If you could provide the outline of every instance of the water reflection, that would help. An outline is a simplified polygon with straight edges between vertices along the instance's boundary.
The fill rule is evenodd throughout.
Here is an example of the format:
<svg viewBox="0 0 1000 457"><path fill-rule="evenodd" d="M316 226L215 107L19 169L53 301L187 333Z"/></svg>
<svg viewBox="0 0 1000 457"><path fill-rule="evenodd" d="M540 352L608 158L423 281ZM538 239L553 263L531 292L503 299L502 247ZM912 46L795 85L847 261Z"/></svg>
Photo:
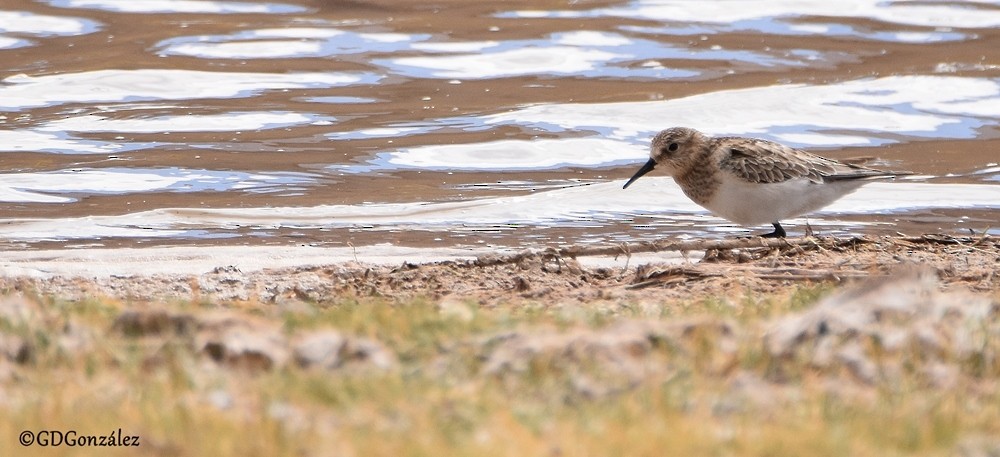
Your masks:
<svg viewBox="0 0 1000 457"><path fill-rule="evenodd" d="M197 169L163 168L119 168L74 169L44 172L0 173L0 201L7 202L52 203L68 203L77 201L79 195L147 193L152 192L168 192L175 193L240 191L253 192L288 191L315 182L315 176L303 173L253 173Z"/></svg>
<svg viewBox="0 0 1000 457"><path fill-rule="evenodd" d="M18 75L5 78L0 89L0 108L11 111L19 111L27 108L79 103L133 102L147 100L189 100L211 98L242 98L254 96L267 90L302 88L323 88L371 83L380 79L376 75L360 73L252 73L154 69L136 70L107 70L39 76Z"/></svg>
<svg viewBox="0 0 1000 457"><path fill-rule="evenodd" d="M374 75L357 73L291 73L285 74L214 72L181 70L102 70L98 71L33 77L21 75L6 78L0 88L0 108L10 111L25 111L32 108L71 104L116 103L120 105L92 107L83 115L71 115L55 120L40 122L29 128L14 130L0 130L0 151L32 151L67 154L117 153L153 148L173 143L167 135L171 132L234 132L283 128L306 124L330 125L336 118L312 113L273 111L236 111L219 114L193 114L182 106L141 104L136 101L166 101L254 97L268 90L326 88L372 83L380 78ZM94 132L155 133L163 136L162 141L131 141L82 138L77 134ZM143 116L143 112L161 113L165 110L178 110L183 114ZM0 118L0 124L8 122Z"/></svg>
<svg viewBox="0 0 1000 457"><path fill-rule="evenodd" d="M81 35L91 33L99 29L99 22L78 18L45 15L22 11L0 11L0 49L11 49L34 45L33 41L19 36L47 37Z"/></svg>
<svg viewBox="0 0 1000 457"><path fill-rule="evenodd" d="M384 67L393 73L420 78L463 79L479 79L534 75L569 75L594 77L690 78L718 73L704 70L663 65L662 60L713 60L723 62L739 62L758 67L832 65L852 59L849 55L806 50L764 53L711 47L707 49L694 49L612 33L595 31L560 32L541 39L496 41L428 41L428 34L358 33L334 28L295 27L244 31L228 35L186 36L162 41L155 46L160 55L182 55L213 59L263 59L337 56L364 53L377 55L419 50L428 55L390 58L375 57L370 62Z"/></svg>
<svg viewBox="0 0 1000 457"><path fill-rule="evenodd" d="M6 64L0 85L0 149L9 168L0 181L0 201L16 202L14 216L0 223L0 239L38 240L122 238L135 240L297 236L340 244L358 234L376 233L367 241L383 243L386 234L408 234L407 242L472 244L501 239L510 244L615 241L671 236L713 236L746 230L712 217L684 197L668 179L652 178L625 193L620 189L622 168L646 159L649 138L661 128L684 124L711 134L761 137L816 150L852 147L889 160L888 167L918 171L918 180L873 185L812 217L813 226L838 230L891 230L899 217L954 227L992 224L1000 200L994 138L1000 127L1000 67L991 54L1000 20L996 1L932 2L746 0L710 2L659 0L561 4L553 9L528 10L496 3L455 0L439 6L402 2L147 0L44 0L0 9L0 56ZM141 213L103 205L141 195L154 197Z"/></svg>
<svg viewBox="0 0 1000 457"><path fill-rule="evenodd" d="M727 0L708 2L692 2L680 0L637 0L624 5L588 10L567 11L522 10L502 13L499 17L532 18L601 18L610 16L666 23L671 25L633 30L670 34L689 35L741 31L751 31L781 35L814 35L852 37L886 41L927 42L959 40L970 36L948 28L988 28L1000 25L1000 11L995 8L996 3L984 1L928 3L920 2L887 2L880 0L848 0L836 2L815 1ZM934 27L932 31L919 31L901 30L893 32L868 31L851 25L819 22L803 22L802 18L810 17L875 19L884 23L907 26Z"/></svg>
<svg viewBox="0 0 1000 457"><path fill-rule="evenodd" d="M798 147L878 146L890 143L931 138L974 139L982 126L1000 126L1000 80L925 76L908 76L853 81L828 85L783 85L715 92L671 100L643 102L577 104L541 104L498 114L446 119L423 128L411 127L375 132L386 136L413 135L456 126L473 131L504 126L516 126L549 134L592 135L584 138L505 140L483 143L417 146L378 154L365 165L338 165L333 168L349 171L353 166L367 169L493 170L498 171L576 167L604 168L646 159L648 140L660 129L677 125L694 125L708 134L762 137Z"/></svg>
<svg viewBox="0 0 1000 457"><path fill-rule="evenodd" d="M675 125L697 125L700 130L713 135L751 135L784 142L795 146L864 145L873 146L896 141L883 133L915 137L974 138L977 128L987 125L996 125L1000 114L1000 80L926 76L902 76L874 79L865 79L827 85L782 85L714 92L666 101L598 104L561 104L532 106L521 110L489 116L485 122L491 124L544 125L550 132L555 125L567 132L601 126L600 132L608 137L628 141L645 141L662 128Z"/></svg>
<svg viewBox="0 0 1000 457"><path fill-rule="evenodd" d="M429 35L411 35L395 33L359 33L331 28L316 28L295 27L291 28L251 30L228 35L188 36L168 39L160 42L155 47L160 55L183 55L204 58L227 59L239 59L252 58L263 59L317 57L364 53L388 53L411 49L414 42L427 39Z"/></svg>
<svg viewBox="0 0 1000 457"><path fill-rule="evenodd" d="M99 115L75 116L45 123L36 130L43 132L50 131L99 132L155 133L174 132L196 132L262 130L317 123L323 121L332 122L334 118L315 114L283 112L232 112L224 114L204 115L191 114L124 119L115 119Z"/></svg>
<svg viewBox="0 0 1000 457"><path fill-rule="evenodd" d="M156 147L165 143L134 141L130 142L116 141L107 141L81 138L62 131L23 130L0 130L0 152L40 152L62 154L111 154Z"/></svg>
<svg viewBox="0 0 1000 457"><path fill-rule="evenodd" d="M329 205L302 207L163 209L122 215L55 219L43 230L39 221L20 222L12 221L0 227L0 237L23 241L39 235L47 239L79 239L81 233L88 237L138 236L143 237L172 236L182 231L201 230L216 236L230 236L250 230L273 232L290 229L313 232L341 228L380 231L399 231L418 230L431 233L500 232L526 228L545 229L582 228L599 229L605 234L629 229L634 221L638 230L655 229L654 237L666 233L687 233L704 230L723 234L748 230L712 216L686 198L670 178L653 177L623 192L620 181L566 187L524 195L439 203L421 202L393 204ZM906 211L973 207L983 209L1000 209L1000 185L934 184L897 182L870 184L810 217L789 220L788 225L798 231L808 221L811 226L828 229L866 225L849 215L902 213ZM203 171L194 171L191 177L158 176L167 189L184 189L198 183ZM247 184L244 177L229 177L233 183L246 188L257 184ZM272 184L281 177L265 177ZM143 230L126 234L138 226ZM834 220L823 216L837 214Z"/></svg>
<svg viewBox="0 0 1000 457"><path fill-rule="evenodd" d="M308 8L302 6L280 3L259 3L228 1L187 0L49 0L46 2L55 7L68 8L95 9L123 13L193 13L216 14L244 14L248 13L271 14L280 14L303 13L307 12Z"/></svg>
<svg viewBox="0 0 1000 457"><path fill-rule="evenodd" d="M380 154L367 165L358 165L367 169L415 169L438 170L493 171L537 170L582 167L602 168L610 166L627 164L647 156L649 151L639 144L630 144L603 138L568 138L570 139L504 140L485 143L442 145L431 145L405 149L394 152ZM336 166L335 169L351 172L354 166Z"/></svg>

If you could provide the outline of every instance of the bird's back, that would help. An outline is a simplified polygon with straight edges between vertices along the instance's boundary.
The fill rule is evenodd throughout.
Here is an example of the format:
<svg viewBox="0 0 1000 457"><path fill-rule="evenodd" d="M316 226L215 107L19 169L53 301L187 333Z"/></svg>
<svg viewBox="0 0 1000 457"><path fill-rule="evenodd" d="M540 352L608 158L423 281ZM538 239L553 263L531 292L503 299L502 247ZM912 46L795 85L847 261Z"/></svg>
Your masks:
<svg viewBox="0 0 1000 457"><path fill-rule="evenodd" d="M851 180L865 180L891 177L900 174L837 161L767 140L733 137L721 137L713 140L713 149L718 156L720 168L747 182L761 184L782 182L794 179L804 178L817 183Z"/></svg>

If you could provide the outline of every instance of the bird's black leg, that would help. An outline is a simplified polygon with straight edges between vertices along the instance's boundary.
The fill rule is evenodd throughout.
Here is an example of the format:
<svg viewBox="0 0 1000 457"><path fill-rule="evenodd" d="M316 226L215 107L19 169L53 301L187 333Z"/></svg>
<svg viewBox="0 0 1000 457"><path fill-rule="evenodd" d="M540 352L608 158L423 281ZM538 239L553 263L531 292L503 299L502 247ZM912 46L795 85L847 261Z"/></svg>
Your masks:
<svg viewBox="0 0 1000 457"><path fill-rule="evenodd" d="M763 238L786 238L786 232L781 226L779 222L773 222L773 226L775 230L773 232L766 234L760 236Z"/></svg>

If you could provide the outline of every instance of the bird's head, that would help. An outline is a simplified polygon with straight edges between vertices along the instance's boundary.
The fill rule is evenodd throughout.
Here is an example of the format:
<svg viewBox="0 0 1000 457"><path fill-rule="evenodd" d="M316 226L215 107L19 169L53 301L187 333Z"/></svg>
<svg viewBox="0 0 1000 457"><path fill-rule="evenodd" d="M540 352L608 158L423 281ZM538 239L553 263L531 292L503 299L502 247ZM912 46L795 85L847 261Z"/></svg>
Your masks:
<svg viewBox="0 0 1000 457"><path fill-rule="evenodd" d="M669 175L675 176L693 166L697 151L704 147L709 138L694 129L682 127L674 127L660 132L653 138L650 150L650 158L628 181L622 188L626 188L639 178L656 168L663 170Z"/></svg>

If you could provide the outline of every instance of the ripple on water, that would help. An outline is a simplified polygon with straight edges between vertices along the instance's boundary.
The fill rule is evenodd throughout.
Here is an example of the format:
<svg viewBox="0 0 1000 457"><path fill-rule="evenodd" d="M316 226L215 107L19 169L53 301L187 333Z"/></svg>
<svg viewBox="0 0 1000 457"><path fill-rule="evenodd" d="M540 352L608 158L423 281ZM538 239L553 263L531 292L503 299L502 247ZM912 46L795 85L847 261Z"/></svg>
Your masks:
<svg viewBox="0 0 1000 457"><path fill-rule="evenodd" d="M0 130L0 151L29 151L68 154L117 153L161 146L170 143L165 141L127 141L84 138L73 133L116 132L127 133L214 132L276 129L300 125L331 124L335 118L316 114L281 111L237 111L220 114L188 114L186 108L183 114L163 116L141 117L142 110L160 111L179 107L138 102L243 98L253 97L266 91L286 89L316 89L374 83L380 76L363 73L250 73L147 69L143 70L104 70L33 77L21 75L5 78L0 89L0 109L17 112L39 107L80 104L113 103L96 109L102 114L70 115L61 119L37 123L28 128L13 130Z"/></svg>
<svg viewBox="0 0 1000 457"><path fill-rule="evenodd" d="M841 53L829 53L807 50L798 50L782 54L715 48L699 49L626 36L618 33L594 31L558 32L542 39L494 41L427 41L432 36L425 34L375 33L357 33L330 27L294 27L282 29L263 29L237 32L232 34L185 36L160 41L155 47L160 55L180 55L211 59L262 59L322 57L365 53L374 57L370 61L395 73L412 77L446 79L482 79L534 75L574 75L588 77L691 78L723 73L683 67L662 62L692 60L738 62L758 68L799 67L821 63L831 65L852 59ZM427 54L422 56L390 57L392 53L418 51Z"/></svg>
<svg viewBox="0 0 1000 457"><path fill-rule="evenodd" d="M633 37L617 33L586 30L554 33L542 39L474 42L418 43L413 48L431 53L423 56L374 59L375 63L382 65L397 73L413 77L447 79L482 79L534 75L571 75L594 78L626 78L677 79L716 76L727 72L702 68L688 68L690 60L701 61L738 62L757 69L782 66L799 67L818 60L815 55L790 53L786 55L720 48L699 49ZM846 56L814 52L830 65L850 59Z"/></svg>
<svg viewBox="0 0 1000 457"><path fill-rule="evenodd" d="M631 239L664 231L682 235L743 230L711 216L686 198L669 179L652 177L625 191L598 170L646 160L649 137L668 125L688 125L712 134L762 137L801 147L873 147L890 143L972 138L999 127L1000 84L993 61L977 58L1000 22L996 2L723 0L716 2L638 0L597 7L577 3L572 11L507 11L469 1L451 15L401 3L385 18L364 1L345 9L310 0L42 0L24 5L48 14L0 11L0 49L19 64L0 85L0 150L65 154L105 154L159 148L127 155L142 161L113 161L117 168L73 168L88 158L48 156L39 159L47 171L7 172L0 181L0 201L12 202L46 218L5 220L0 226L0 239L201 238L247 235L278 236L279 229L340 243L344 231L433 232L438 240L462 237L481 244L483 233L530 239ZM855 226L884 213L948 218L974 208L998 209L997 163L978 151L973 164L964 163L950 180L973 184L931 184L908 180L872 184L814 216L825 226ZM170 192L170 207L120 215L120 209L97 208L102 215L68 219L58 205L97 195L128 195ZM439 202L421 194L405 195L405 203L357 203L385 183L398 170L421 170ZM276 192L297 206L201 210L195 192ZM296 171L319 166L348 175L331 184L320 174L254 172L261 166L247 150L264 151L268 165ZM927 74L849 80L881 69L901 49L909 55L904 73ZM706 92L723 86L785 79L830 84L788 84ZM120 198L95 198L72 207L74 214L90 214L85 205ZM868 215L863 222L826 218L831 213ZM605 97L626 103L572 103L572 99ZM16 154L16 166L33 167L33 154ZM201 163L237 166L241 171L201 169ZM197 153L221 161L186 162ZM309 207L320 198L342 204ZM548 177L586 176L580 183ZM203 135L167 135L174 132L216 132ZM30 53L6 49L37 45ZM953 42L919 49L912 44ZM329 73L331 66L361 70ZM746 72L748 78L717 78Z"/></svg>
<svg viewBox="0 0 1000 457"><path fill-rule="evenodd" d="M763 137L798 147L876 146L899 141L948 138L963 139L975 138L983 126L1000 126L1000 80L944 76L902 76L859 80L827 85L782 85L712 92L678 99L658 101L579 104L537 104L502 113L479 116L443 119L418 127L389 128L366 132L372 136L414 135L446 128L474 131L505 126L573 137L551 139L515 140L408 147L378 153L364 164L342 164L331 167L344 172L357 172L411 169L493 171L569 168L603 168L646 159L649 139L662 128L678 125L696 126L707 134ZM351 137L351 133L336 133L333 138Z"/></svg>
<svg viewBox="0 0 1000 457"><path fill-rule="evenodd" d="M189 13L212 14L246 14L250 13L267 14L281 14L302 13L309 12L308 8L302 6L280 3L223 1L193 0L49 0L45 1L52 6L63 8L93 9L123 13Z"/></svg>
<svg viewBox="0 0 1000 457"><path fill-rule="evenodd" d="M135 168L114 167L97 169L87 168L40 172L0 173L0 201L7 202L52 203L67 203L77 201L79 195L120 194L159 192L218 192L233 191L264 192L276 189L287 190L291 186L301 186L311 184L317 177L304 173L255 173L232 171L177 168Z"/></svg>
<svg viewBox="0 0 1000 457"><path fill-rule="evenodd" d="M319 121L333 121L334 118L315 114L273 111L275 112L231 112L223 114L205 115L188 114L168 116L158 116L139 118L117 119L99 115L74 116L42 124L37 130L44 131L148 133L177 132L216 132L252 130L263 130L315 123Z"/></svg>
<svg viewBox="0 0 1000 457"><path fill-rule="evenodd" d="M11 111L18 111L30 108L76 103L133 102L143 100L175 100L217 98L246 98L267 90L306 88L324 88L372 83L379 80L380 76L364 73L318 73L312 72L264 73L217 72L173 69L142 69L138 70L106 70L39 76L17 75L6 78L0 88L0 108Z"/></svg>
<svg viewBox="0 0 1000 457"><path fill-rule="evenodd" d="M30 241L40 237L47 239L75 239L105 236L126 236L130 229L140 225L144 229L130 236L154 237L192 230L206 230L218 236L240 230L277 230L281 229L316 230L346 228L381 231L418 230L432 232L509 231L521 228L604 228L641 219L640 227L679 227L680 231L692 232L694 224L724 232L744 229L713 217L685 197L670 178L651 177L624 191L618 182L569 187L523 195L454 202L426 202L252 208L161 209L114 216L91 216L84 218L58 218L46 221L7 221L0 225L0 239ZM917 210L957 208L1000 208L1000 186L976 184L932 184L901 181L889 183L872 183L809 217L809 221L827 226L856 226L865 223L843 220L843 215L884 214ZM824 219L829 213L842 215L834 220ZM790 223L801 225L806 219L792 219Z"/></svg>
<svg viewBox="0 0 1000 457"><path fill-rule="evenodd" d="M70 17L46 15L22 11L0 11L0 49L10 49L34 45L34 41L23 37L28 36L43 38L50 37L83 35L95 32L100 29L100 23L92 20ZM10 36L6 34L14 34L17 36Z"/></svg>
<svg viewBox="0 0 1000 457"><path fill-rule="evenodd" d="M430 35L422 34L413 35L396 33L359 33L333 28L307 27L292 27L279 29L264 29L243 31L225 35L206 35L177 37L161 41L154 46L160 55L181 55L212 59L266 59L319 57L363 53L390 53L411 49L413 43L428 39Z"/></svg>
<svg viewBox="0 0 1000 457"><path fill-rule="evenodd" d="M1000 25L1000 11L994 7L995 3L974 1L938 4L918 2L887 2L880 0L848 0L833 2L814 0L792 2L768 0L727 0L708 2L692 2L680 0L637 0L624 5L586 10L523 10L500 13L499 17L516 18L597 18L618 17L647 21L663 22L664 26L622 26L623 30L679 35L693 35L740 31L752 31L775 35L817 35L861 38L870 40L920 43L969 39L972 35L953 31L952 28L990 28ZM861 27L836 23L794 22L806 17L865 19L872 19L891 26L924 27L933 29L918 31L904 29L888 32L867 30Z"/></svg>

